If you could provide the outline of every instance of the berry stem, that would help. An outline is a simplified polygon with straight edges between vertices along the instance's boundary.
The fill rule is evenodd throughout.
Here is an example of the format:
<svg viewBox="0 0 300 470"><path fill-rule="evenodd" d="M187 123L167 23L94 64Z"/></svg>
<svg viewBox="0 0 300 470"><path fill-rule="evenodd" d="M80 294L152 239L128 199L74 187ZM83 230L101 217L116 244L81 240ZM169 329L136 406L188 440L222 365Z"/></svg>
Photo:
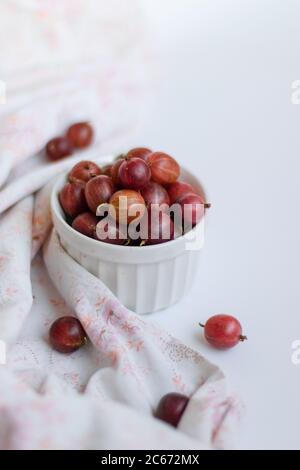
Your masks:
<svg viewBox="0 0 300 470"><path fill-rule="evenodd" d="M240 338L241 343L242 342L246 340L248 340L247 336L241 335Z"/></svg>
<svg viewBox="0 0 300 470"><path fill-rule="evenodd" d="M201 323L198 324L203 328L205 327L205 325Z"/></svg>
<svg viewBox="0 0 300 470"><path fill-rule="evenodd" d="M209 209L211 207L211 203L205 203L204 206L205 209Z"/></svg>

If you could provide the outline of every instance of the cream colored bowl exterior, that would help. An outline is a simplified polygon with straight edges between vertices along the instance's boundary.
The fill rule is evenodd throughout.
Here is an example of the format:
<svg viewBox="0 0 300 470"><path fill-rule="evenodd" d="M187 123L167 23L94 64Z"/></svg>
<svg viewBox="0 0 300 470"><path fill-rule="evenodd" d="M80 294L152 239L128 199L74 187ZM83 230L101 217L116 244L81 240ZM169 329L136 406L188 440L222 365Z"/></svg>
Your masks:
<svg viewBox="0 0 300 470"><path fill-rule="evenodd" d="M51 207L54 226L59 236L62 245L69 255L94 275L103 281L105 285L109 288L126 307L140 314L144 314L167 308L181 299L186 293L192 284L197 266L200 250L189 250L183 236L172 241L157 245L140 247L120 246L103 243L89 238L75 231L66 222L58 200L58 194L66 180L66 173L59 177L54 186L51 199ZM197 180L187 171L183 169L181 179L190 182L203 193L203 188ZM194 230L198 230L198 237L203 238L203 220ZM200 246L204 241L200 240ZM113 157L108 161L112 161Z"/></svg>

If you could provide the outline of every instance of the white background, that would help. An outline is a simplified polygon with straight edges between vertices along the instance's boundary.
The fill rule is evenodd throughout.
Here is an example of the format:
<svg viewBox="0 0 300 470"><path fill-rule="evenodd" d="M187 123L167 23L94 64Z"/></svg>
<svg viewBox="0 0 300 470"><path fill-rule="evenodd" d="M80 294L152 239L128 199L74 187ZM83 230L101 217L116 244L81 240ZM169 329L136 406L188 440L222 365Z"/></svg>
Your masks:
<svg viewBox="0 0 300 470"><path fill-rule="evenodd" d="M299 423L300 419L300 368L291 363L291 341L300 338L300 229L299 218L300 196L300 105L291 105L291 83L300 77L300 0L142 0L149 15L151 41L160 62L162 73L157 102L148 121L141 130L138 143L169 152L198 175L207 189L212 206L209 216L205 245L197 277L189 296L170 310L153 315L159 322L224 369L231 384L244 399L247 411L238 445L244 449L300 449ZM210 315L222 312L233 314L241 320L249 341L225 353L212 350L203 340L198 321L204 322Z"/></svg>

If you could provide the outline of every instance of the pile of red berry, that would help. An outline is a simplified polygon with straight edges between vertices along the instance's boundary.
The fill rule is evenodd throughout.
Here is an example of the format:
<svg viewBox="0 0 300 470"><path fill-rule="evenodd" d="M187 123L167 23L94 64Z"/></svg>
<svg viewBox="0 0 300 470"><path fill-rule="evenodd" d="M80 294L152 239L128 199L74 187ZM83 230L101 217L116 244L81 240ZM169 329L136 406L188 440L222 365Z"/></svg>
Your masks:
<svg viewBox="0 0 300 470"><path fill-rule="evenodd" d="M68 180L59 195L60 203L70 223L74 229L85 235L108 243L141 245L162 243L174 239L175 226L181 225L181 230L185 232L195 226L203 216L206 204L202 196L189 184L178 180L180 173L180 167L174 158L164 152L153 152L147 148L136 148L129 151L126 155L122 155L114 162L101 168L95 163L88 161L83 161L76 164L68 175ZM180 209L179 217L175 218L176 208ZM141 226L146 229L141 231Z"/></svg>
<svg viewBox="0 0 300 470"><path fill-rule="evenodd" d="M49 160L56 161L71 155L75 149L82 149L88 147L92 143L94 132L92 127L89 123L85 122L81 122L73 124L69 127L65 135L53 138L47 143L46 148L46 154Z"/></svg>

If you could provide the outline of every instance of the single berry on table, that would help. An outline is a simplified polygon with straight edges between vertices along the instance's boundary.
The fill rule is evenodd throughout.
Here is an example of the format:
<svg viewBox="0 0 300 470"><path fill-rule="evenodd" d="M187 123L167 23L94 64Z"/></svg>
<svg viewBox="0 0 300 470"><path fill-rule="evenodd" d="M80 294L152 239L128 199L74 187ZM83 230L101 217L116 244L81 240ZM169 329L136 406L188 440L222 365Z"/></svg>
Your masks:
<svg viewBox="0 0 300 470"><path fill-rule="evenodd" d="M69 316L65 316L56 320L52 325L49 332L49 338L51 346L57 351L63 353L71 353L75 351L85 344L87 340L87 336L80 322L77 318Z"/></svg>
<svg viewBox="0 0 300 470"><path fill-rule="evenodd" d="M66 137L57 137L52 139L47 143L46 148L46 152L48 159L52 161L56 161L66 157L72 154L73 152L73 147L72 145Z"/></svg>
<svg viewBox="0 0 300 470"><path fill-rule="evenodd" d="M188 397L182 394L176 393L169 393L161 398L155 416L156 417L175 427L177 427L182 416L186 408L189 401Z"/></svg>
<svg viewBox="0 0 300 470"><path fill-rule="evenodd" d="M242 327L239 321L234 317L229 315L223 314L219 314L211 317L204 325L200 323L200 326L204 328L204 334L207 341L214 347L218 349L228 349L233 347L239 343L244 341L248 338L242 334Z"/></svg>
<svg viewBox="0 0 300 470"><path fill-rule="evenodd" d="M70 126L67 132L67 137L74 147L80 149L88 147L91 143L93 139L94 132L92 126L87 122L79 122L81 123L76 123Z"/></svg>

